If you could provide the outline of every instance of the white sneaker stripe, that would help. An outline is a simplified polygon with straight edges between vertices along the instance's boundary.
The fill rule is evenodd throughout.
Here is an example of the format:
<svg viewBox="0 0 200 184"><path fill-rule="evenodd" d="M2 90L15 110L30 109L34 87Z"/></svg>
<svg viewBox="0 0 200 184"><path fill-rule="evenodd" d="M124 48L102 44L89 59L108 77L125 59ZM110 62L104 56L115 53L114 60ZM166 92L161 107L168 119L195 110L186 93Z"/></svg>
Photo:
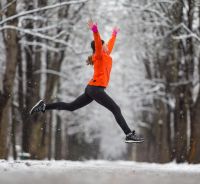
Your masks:
<svg viewBox="0 0 200 184"><path fill-rule="evenodd" d="M41 100L37 102L32 108L29 113L32 114L33 109L38 105L39 105L39 103L43 100Z"/></svg>

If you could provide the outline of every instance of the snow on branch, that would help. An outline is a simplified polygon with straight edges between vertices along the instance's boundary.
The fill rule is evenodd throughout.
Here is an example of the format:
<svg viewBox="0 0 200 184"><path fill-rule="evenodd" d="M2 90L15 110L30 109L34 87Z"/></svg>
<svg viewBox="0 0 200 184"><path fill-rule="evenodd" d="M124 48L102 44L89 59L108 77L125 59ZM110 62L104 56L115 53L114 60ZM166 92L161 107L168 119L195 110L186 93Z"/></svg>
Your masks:
<svg viewBox="0 0 200 184"><path fill-rule="evenodd" d="M57 22L52 25L44 26L46 27L31 28L32 31L43 32L54 29L57 29L59 27L69 23L69 21L64 20L62 21ZM23 20L29 19L32 20L36 21L40 20L38 21L45 21L43 22L47 21L43 18L45 17L36 16L32 17L34 16L25 16L19 19L18 27L23 27L22 24ZM68 27L73 27L70 25L68 25Z"/></svg>
<svg viewBox="0 0 200 184"><path fill-rule="evenodd" d="M54 38L58 38L62 36L63 35L65 35L70 34L70 33L64 30L62 31L53 37Z"/></svg>
<svg viewBox="0 0 200 184"><path fill-rule="evenodd" d="M38 70L33 73L35 74L39 74L43 73L46 74L51 74L56 75L63 78L64 79L68 79L68 77L63 73L59 71L59 72L54 70L46 69L44 70Z"/></svg>
<svg viewBox="0 0 200 184"><path fill-rule="evenodd" d="M51 5L40 8L38 8L31 10L22 12L13 16L7 18L1 21L0 24L1 25L5 24L7 22L20 17L23 16L34 13L41 11L48 10L61 7L62 6L68 5L71 4L83 3L89 1L87 0L80 0L78 1L71 1L60 3L56 3L55 5Z"/></svg>
<svg viewBox="0 0 200 184"><path fill-rule="evenodd" d="M184 34L186 35L173 36L173 39L177 39L177 40L179 39L183 40L184 39L191 38L191 37L195 38L199 41L200 41L200 37L199 37L195 34Z"/></svg>
<svg viewBox="0 0 200 184"><path fill-rule="evenodd" d="M185 39L190 37L194 37L195 38L200 42L200 37L195 33L188 28L184 23L181 23L178 25L165 35L165 37L167 37L174 33L176 31L177 31L182 28L186 30L189 34L185 35L173 36L174 39Z"/></svg>
<svg viewBox="0 0 200 184"><path fill-rule="evenodd" d="M25 20L30 20L37 21L41 21L45 22L46 20L47 19L41 16L36 15L38 16L33 15L35 16L30 15L26 15L26 16L21 17L20 21L21 23Z"/></svg>
<svg viewBox="0 0 200 184"><path fill-rule="evenodd" d="M186 80L182 80L184 81L170 83L170 86L176 87L190 84L194 81Z"/></svg>
<svg viewBox="0 0 200 184"><path fill-rule="evenodd" d="M182 23L181 23L176 26L170 31L164 36L167 37L169 36L182 27Z"/></svg>
<svg viewBox="0 0 200 184"><path fill-rule="evenodd" d="M145 6L144 7L145 9L150 7L156 4L161 3L165 3L172 4L175 2L172 0L162 0L158 1L153 1L150 3L149 3ZM131 7L138 8L142 9L140 5L138 5L132 4ZM130 7L130 4L128 3L123 3L124 6L129 7Z"/></svg>
<svg viewBox="0 0 200 184"><path fill-rule="evenodd" d="M143 11L146 12L144 11L148 12L153 13L159 17L164 19L163 20L167 19L165 20L169 22L171 21L167 18L167 16L166 18L164 14L154 9L144 8L146 9L143 8L139 11Z"/></svg>
<svg viewBox="0 0 200 184"><path fill-rule="evenodd" d="M200 37L192 31L184 24L182 22L182 27L190 34L200 42Z"/></svg>
<svg viewBox="0 0 200 184"><path fill-rule="evenodd" d="M0 12L3 12L10 6L17 1L15 0L13 0L13 1L7 4L6 5L6 6L1 9Z"/></svg>
<svg viewBox="0 0 200 184"><path fill-rule="evenodd" d="M32 42L26 41L20 41L19 43L23 44L24 45L39 46L43 48L45 48L51 51L58 53L63 50L65 49L63 48L57 48L49 46L47 44L40 42L35 42L37 41Z"/></svg>
<svg viewBox="0 0 200 184"><path fill-rule="evenodd" d="M35 32L45 32L49 30L57 29L59 25L52 25L43 27L35 28L30 29Z"/></svg>
<svg viewBox="0 0 200 184"><path fill-rule="evenodd" d="M36 37L38 37L42 39L43 39L57 43L64 45L68 47L77 55L79 55L79 53L77 53L73 46L66 42L62 40L57 39L50 36L45 35L47 34L43 34L36 32L34 32L28 29L27 31L27 29L23 29L18 27L7 25L6 26L0 27L0 31L4 30L5 29L12 29L23 33L32 35Z"/></svg>
<svg viewBox="0 0 200 184"><path fill-rule="evenodd" d="M166 0L162 0L164 1L154 1L144 6L138 5L133 5L129 6L131 5L127 6L133 9L138 12L146 12L154 14L159 18L163 19L161 20L169 23L170 23L170 19L166 17L164 13L158 10L157 10L151 6L158 4L159 3L169 3L170 5L174 3L174 2Z"/></svg>
<svg viewBox="0 0 200 184"><path fill-rule="evenodd" d="M160 1L156 0L158 1L153 1L149 3L145 6L144 7L145 9L150 7L154 5L160 3L158 4L163 3L173 4L174 2L174 0L158 0Z"/></svg>

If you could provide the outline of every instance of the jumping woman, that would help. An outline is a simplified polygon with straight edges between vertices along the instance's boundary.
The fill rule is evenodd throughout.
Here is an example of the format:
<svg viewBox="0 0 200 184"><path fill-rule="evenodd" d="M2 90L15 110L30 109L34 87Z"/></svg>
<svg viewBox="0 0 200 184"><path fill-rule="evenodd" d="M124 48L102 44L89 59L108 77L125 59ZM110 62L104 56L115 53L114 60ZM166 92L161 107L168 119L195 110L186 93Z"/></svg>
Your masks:
<svg viewBox="0 0 200 184"><path fill-rule="evenodd" d="M40 100L30 111L30 115L36 112L44 112L47 110L64 110L73 111L83 107L90 103L94 100L98 103L102 105L112 112L118 124L126 135L125 142L128 143L139 143L144 141L144 139L136 134L135 131L131 131L126 122L121 112L120 108L113 100L105 91L106 87L107 87L109 82L112 65L112 58L110 55L112 51L116 38L117 34L120 30L118 28L114 28L110 39L107 44L102 40L98 31L97 23L90 20L88 24L89 29L93 32L94 41L91 42L91 47L93 51L92 56L89 56L87 60L87 64L93 65L94 71L93 78L89 82L85 89L84 93L70 103L60 102L53 103L49 104L45 104L44 100Z"/></svg>

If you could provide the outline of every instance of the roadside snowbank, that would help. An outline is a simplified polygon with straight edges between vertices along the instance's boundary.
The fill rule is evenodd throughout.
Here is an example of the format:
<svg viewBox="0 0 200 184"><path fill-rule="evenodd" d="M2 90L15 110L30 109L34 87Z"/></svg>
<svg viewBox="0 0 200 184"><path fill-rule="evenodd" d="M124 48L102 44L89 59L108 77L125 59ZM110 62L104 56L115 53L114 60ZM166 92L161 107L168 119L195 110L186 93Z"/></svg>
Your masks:
<svg viewBox="0 0 200 184"><path fill-rule="evenodd" d="M30 160L24 161L8 161L0 160L0 184L34 184L38 183L43 184L60 184L64 183L71 184L107 184L105 183L114 184L122 183L155 184L169 184L174 183L179 184L195 184L199 183L200 179L200 164L195 165L183 164L170 163L166 164L154 164L133 162L121 161L87 161L83 162L75 161L34 161Z"/></svg>

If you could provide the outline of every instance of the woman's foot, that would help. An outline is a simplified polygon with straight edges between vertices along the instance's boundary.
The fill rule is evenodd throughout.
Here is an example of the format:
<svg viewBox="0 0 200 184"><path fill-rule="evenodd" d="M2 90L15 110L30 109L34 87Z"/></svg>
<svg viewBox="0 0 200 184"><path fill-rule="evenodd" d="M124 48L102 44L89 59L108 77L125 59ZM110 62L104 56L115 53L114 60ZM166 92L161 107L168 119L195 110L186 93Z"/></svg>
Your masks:
<svg viewBox="0 0 200 184"><path fill-rule="evenodd" d="M41 100L37 102L30 111L30 113L31 115L36 112L43 112L44 114L46 105L43 100Z"/></svg>
<svg viewBox="0 0 200 184"><path fill-rule="evenodd" d="M144 142L144 138L138 135L136 135L135 131L132 131L132 132L126 135L125 142L128 143L140 143Z"/></svg>

